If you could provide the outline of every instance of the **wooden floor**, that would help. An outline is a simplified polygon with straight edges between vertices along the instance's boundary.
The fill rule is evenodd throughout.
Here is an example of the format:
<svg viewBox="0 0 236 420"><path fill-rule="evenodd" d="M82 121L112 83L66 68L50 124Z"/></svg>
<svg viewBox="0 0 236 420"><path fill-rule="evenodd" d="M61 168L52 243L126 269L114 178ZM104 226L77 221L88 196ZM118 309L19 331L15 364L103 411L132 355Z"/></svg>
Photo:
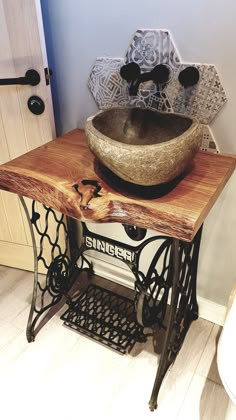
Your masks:
<svg viewBox="0 0 236 420"><path fill-rule="evenodd" d="M137 344L129 355L122 356L62 326L60 314L64 312L65 308L52 318L39 333L34 343L28 344L25 337L25 328L30 304L33 277L32 273L0 266L0 384L1 406L1 418L5 420L50 419L54 420L87 419L117 419L200 420L227 420L235 418L229 413L228 398L222 386L217 370L215 355L217 342L220 332L220 327L202 319L195 321L191 327L178 357L168 374L161 389L158 410L151 414L148 408L148 403L151 392L157 366L157 356L154 352L151 337L145 345Z"/></svg>

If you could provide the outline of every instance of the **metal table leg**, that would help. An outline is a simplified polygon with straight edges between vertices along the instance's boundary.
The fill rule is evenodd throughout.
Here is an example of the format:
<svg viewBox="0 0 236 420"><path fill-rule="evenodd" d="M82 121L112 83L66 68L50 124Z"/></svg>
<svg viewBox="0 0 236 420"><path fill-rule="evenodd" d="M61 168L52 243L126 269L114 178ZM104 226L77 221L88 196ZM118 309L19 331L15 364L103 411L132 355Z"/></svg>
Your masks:
<svg viewBox="0 0 236 420"><path fill-rule="evenodd" d="M175 359L183 343L186 334L192 321L198 318L198 308L196 294L196 288L197 268L202 228L200 228L193 242L189 243L165 236L156 236L145 240L135 247L92 233L83 223L83 245L78 249L70 223L63 215L57 216L53 209L44 206L44 228L40 227L41 216L36 210L36 203L32 201L32 217L22 197L20 198L27 217L32 238L34 257L34 283L33 294L27 329L27 338L29 342L34 340L37 326L43 315L51 308L59 303L63 297L67 297L69 308L67 312L71 310L74 320L81 311L79 302L73 302L68 293L78 273L84 270L92 272L91 265L83 254L86 249L92 249L114 257L123 260L133 272L135 280L135 294L134 303L137 314L137 320L141 327L152 327L156 325L166 329L164 343L149 405L151 412L157 407L157 398L164 377L168 369ZM147 245L154 241L158 244L156 252L152 259L146 275L139 269L141 253ZM46 280L44 284L39 280L38 271L38 264L40 260L47 270ZM56 227L56 234L53 241L48 233L49 217L53 217ZM51 246L51 262L47 262L43 253L45 239ZM59 242L59 229L63 229L65 236L65 245L63 250ZM142 329L137 329L137 341L145 341L145 336ZM167 308L169 295L171 294L170 309L166 323ZM38 234L40 240L37 246L34 231ZM99 291L106 296L110 293L104 291ZM159 261L162 261L162 268L159 269ZM115 298L113 292L111 298L112 302ZM121 299L117 294L117 300ZM73 328L77 328L76 322ZM104 342L106 337L102 337Z"/></svg>
<svg viewBox="0 0 236 420"><path fill-rule="evenodd" d="M169 318L163 347L157 372L154 384L153 389L149 403L150 410L152 411L157 408L157 397L163 380L168 368L173 361L170 353L171 335L174 327L175 319L175 315L177 307L178 301L179 272L179 240L175 239L173 241L173 281L171 298Z"/></svg>
<svg viewBox="0 0 236 420"><path fill-rule="evenodd" d="M198 308L196 294L196 289L197 267L202 229L201 227L192 245L173 238L172 260L173 272L173 279L171 297L170 309L164 342L155 380L151 396L149 403L149 407L151 411L157 408L157 400L159 391L163 380L168 369L175 359L183 343L186 334L190 326L192 321L198 318Z"/></svg>
<svg viewBox="0 0 236 420"><path fill-rule="evenodd" d="M58 216L54 210L48 207L44 206L44 216L40 215L36 208L36 203L32 200L32 205L31 216L23 197L19 196L21 202L26 215L31 235L32 241L34 260L34 282L32 299L30 311L28 319L26 334L28 342L34 341L37 329L43 319L43 315L46 315L51 308L59 303L63 297L66 297L73 283L79 272L86 270L91 272L92 268L87 259L83 255L84 245L79 250L75 242L73 233L70 227L70 221L63 215ZM47 272L46 278L40 279L38 273L38 262L42 263ZM55 230L55 237L51 238L49 232L49 225L51 217L56 227ZM46 242L51 249L51 261L48 261L44 254L44 247ZM64 244L61 244L59 240L60 234L64 234ZM40 241L36 244L35 231Z"/></svg>

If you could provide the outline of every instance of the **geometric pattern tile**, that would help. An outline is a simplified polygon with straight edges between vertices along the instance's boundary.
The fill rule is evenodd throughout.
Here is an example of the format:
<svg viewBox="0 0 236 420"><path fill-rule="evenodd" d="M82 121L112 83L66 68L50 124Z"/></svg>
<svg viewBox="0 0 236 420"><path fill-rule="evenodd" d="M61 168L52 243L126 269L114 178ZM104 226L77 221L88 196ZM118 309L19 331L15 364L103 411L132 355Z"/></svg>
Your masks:
<svg viewBox="0 0 236 420"><path fill-rule="evenodd" d="M124 65L124 59L122 58L98 57L96 61L89 78L88 85L95 100L100 110L108 108L115 106L124 106L128 103L129 99L129 95L127 83L121 78L120 73L120 67Z"/></svg>
<svg viewBox="0 0 236 420"><path fill-rule="evenodd" d="M198 69L200 76L199 81L194 87L185 88L178 82L178 73L188 66L193 65L185 63L180 66L179 70L168 84L166 88L166 92L173 107L174 112L177 112L192 117L196 117L202 124L209 124L213 119L223 105L227 100L225 92L221 83L217 72L215 66L206 64L193 64Z"/></svg>
<svg viewBox="0 0 236 420"><path fill-rule="evenodd" d="M138 29L135 33L131 41L126 54L124 58L101 57L97 58L89 78L88 86L100 110L116 106L134 106L155 109L164 112L176 112L188 116L197 118L202 124L205 124L202 141L202 150L207 150L215 153L219 151L212 132L207 126L213 119L227 100L225 92L216 69L214 65L206 64L183 63L172 39L170 32L166 30L158 30ZM165 86L161 88L157 86L151 81L145 82L140 84L138 92L136 96L130 96L127 82L120 75L120 67L130 62L134 62L139 65L142 73L150 71L158 64L164 64L168 66L170 71L170 75L169 80ZM198 69L200 77L198 82L195 86L187 88L182 87L178 80L178 76L181 70L189 66L194 66Z"/></svg>
<svg viewBox="0 0 236 420"><path fill-rule="evenodd" d="M207 125L203 125L203 133L201 145L201 150L204 151L215 153L219 153L220 151L213 134L209 126Z"/></svg>
<svg viewBox="0 0 236 420"><path fill-rule="evenodd" d="M169 32L165 30L154 30L140 29L136 31L131 42L125 57L125 63L134 62L138 64L143 72L151 70L154 67L159 64L164 64L168 65L171 71L177 71L179 67L180 63L180 58L178 52L175 47Z"/></svg>
<svg viewBox="0 0 236 420"><path fill-rule="evenodd" d="M139 89L138 95L132 98L130 98L129 105L144 108L149 108L157 110L163 112L173 112L173 110L170 103L168 98L164 91L160 91L150 92L149 90L145 90L141 89L140 91Z"/></svg>

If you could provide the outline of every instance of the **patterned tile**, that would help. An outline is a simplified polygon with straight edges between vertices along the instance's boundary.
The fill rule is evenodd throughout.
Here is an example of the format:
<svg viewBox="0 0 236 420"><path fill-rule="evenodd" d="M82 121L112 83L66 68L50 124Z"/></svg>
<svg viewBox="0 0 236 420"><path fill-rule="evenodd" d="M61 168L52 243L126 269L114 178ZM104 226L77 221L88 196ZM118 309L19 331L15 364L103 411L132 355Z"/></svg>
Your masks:
<svg viewBox="0 0 236 420"><path fill-rule="evenodd" d="M125 63L133 62L137 63L140 67L142 71L150 71L154 67L159 64L167 64L174 73L178 70L180 63L180 58L178 52L175 47L169 32L165 30L156 30L138 29L135 34L128 48L125 58Z"/></svg>
<svg viewBox="0 0 236 420"><path fill-rule="evenodd" d="M220 151L217 144L213 134L209 126L208 125L204 125L203 128L203 134L201 146L201 150L204 151L215 153L219 153Z"/></svg>
<svg viewBox="0 0 236 420"><path fill-rule="evenodd" d="M125 58L99 57L96 61L89 78L88 86L99 108L104 109L115 106L135 106L155 109L164 112L175 112L183 114L190 117L194 117L204 124L205 124L201 148L208 151L219 152L213 134L207 125L212 121L226 101L226 95L215 66L208 64L204 64L182 63L169 31L163 30L158 30L138 29L135 33L129 46ZM130 97L127 82L121 78L120 73L121 66L130 62L136 62L140 67L142 72L149 71L158 64L166 64L170 69L170 79L167 85L161 90L151 81L140 84L137 96ZM189 66L194 66L199 70L200 76L198 84L192 87L186 89L182 87L178 80L179 72Z"/></svg>
<svg viewBox="0 0 236 420"><path fill-rule="evenodd" d="M98 57L96 61L89 78L88 86L100 110L115 106L125 106L129 101L129 95L127 83L121 77L119 72L122 65L124 65L124 59L122 58Z"/></svg>
<svg viewBox="0 0 236 420"><path fill-rule="evenodd" d="M157 110L163 112L173 112L171 105L167 96L164 91L161 91L151 92L148 90L140 90L137 96L134 97L130 99L129 104L129 105L144 108L149 108Z"/></svg>
<svg viewBox="0 0 236 420"><path fill-rule="evenodd" d="M215 66L206 64L186 64L181 65L178 71L166 87L166 92L172 104L174 112L181 113L190 116L195 117L204 124L209 124L213 119L227 100L226 95L220 80ZM178 80L178 72L191 65L195 66L199 70L200 76L199 82L194 86L186 89L182 87Z"/></svg>

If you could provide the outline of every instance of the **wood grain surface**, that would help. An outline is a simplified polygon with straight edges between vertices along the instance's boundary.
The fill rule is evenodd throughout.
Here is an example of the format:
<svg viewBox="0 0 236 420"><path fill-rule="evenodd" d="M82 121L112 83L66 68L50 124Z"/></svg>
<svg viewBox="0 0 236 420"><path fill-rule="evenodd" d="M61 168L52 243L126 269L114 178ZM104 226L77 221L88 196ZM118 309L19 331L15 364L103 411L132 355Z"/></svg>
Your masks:
<svg viewBox="0 0 236 420"><path fill-rule="evenodd" d="M34 199L63 213L79 220L94 222L119 222L134 225L163 233L173 237L191 242L197 232L234 170L236 161L234 156L221 155L199 152L184 175L170 183L152 187L144 187L133 185L121 180L98 162L89 151L85 135L83 131L76 129L20 157L0 166L0 188L9 191Z"/></svg>

